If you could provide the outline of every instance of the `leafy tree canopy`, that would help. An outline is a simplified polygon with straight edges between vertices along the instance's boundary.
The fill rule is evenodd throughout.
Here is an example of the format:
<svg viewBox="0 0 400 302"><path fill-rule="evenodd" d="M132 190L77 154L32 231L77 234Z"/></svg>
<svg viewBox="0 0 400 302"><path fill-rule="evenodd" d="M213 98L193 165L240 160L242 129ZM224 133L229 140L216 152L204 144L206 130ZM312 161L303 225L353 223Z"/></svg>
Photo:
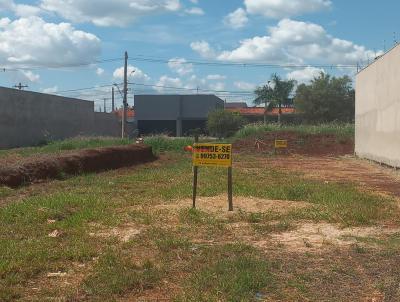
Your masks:
<svg viewBox="0 0 400 302"><path fill-rule="evenodd" d="M319 76L314 78L309 85L303 84L298 86L295 99L295 103L296 109L304 115L305 121L313 123L322 122L330 122L334 121L351 122L354 120L355 108L355 92L352 86L352 81L348 76L338 77L333 77L327 74L321 73Z"/></svg>
<svg viewBox="0 0 400 302"><path fill-rule="evenodd" d="M290 97L297 82L293 80L284 80L277 75L278 74L273 74L270 81L266 85L259 87L255 90L256 98L254 101L255 105L268 104L267 109L270 110L275 107L281 108L282 105L289 105L290 101Z"/></svg>
<svg viewBox="0 0 400 302"><path fill-rule="evenodd" d="M231 136L237 132L244 124L244 120L239 114L232 112L226 111L223 109L217 110L210 113L208 117L207 124L207 128L211 135L215 136L219 138L225 138Z"/></svg>

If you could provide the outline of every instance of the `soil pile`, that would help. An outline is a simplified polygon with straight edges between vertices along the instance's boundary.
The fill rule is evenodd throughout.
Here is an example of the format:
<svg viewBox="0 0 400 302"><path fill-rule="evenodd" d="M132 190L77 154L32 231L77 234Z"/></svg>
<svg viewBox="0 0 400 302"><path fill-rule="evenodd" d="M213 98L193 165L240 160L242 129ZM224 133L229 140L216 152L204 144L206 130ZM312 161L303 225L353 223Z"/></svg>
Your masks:
<svg viewBox="0 0 400 302"><path fill-rule="evenodd" d="M91 172L97 172L135 165L148 162L155 160L151 147L143 145L129 145L127 146L110 147L104 148L89 149L58 155L49 155L32 158L18 164L5 164L0 167L0 184L12 187L16 187L34 182L42 181L48 179L56 179L61 178L67 175L76 175Z"/></svg>

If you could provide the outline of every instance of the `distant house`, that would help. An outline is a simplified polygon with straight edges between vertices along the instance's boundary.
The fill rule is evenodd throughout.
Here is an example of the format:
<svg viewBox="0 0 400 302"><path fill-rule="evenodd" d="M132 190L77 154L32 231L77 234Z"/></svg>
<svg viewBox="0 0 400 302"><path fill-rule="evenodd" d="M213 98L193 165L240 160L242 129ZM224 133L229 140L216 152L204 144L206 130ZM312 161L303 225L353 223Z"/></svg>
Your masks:
<svg viewBox="0 0 400 302"><path fill-rule="evenodd" d="M264 107L249 107L245 108L226 108L225 110L232 112L235 112L246 118L248 121L252 122L263 121L264 117L265 110ZM273 108L272 110L268 111L267 110L267 115L268 121L271 121L276 122L279 114L279 108ZM282 115L286 116L291 115L295 115L296 111L294 107L286 107L282 108Z"/></svg>
<svg viewBox="0 0 400 302"><path fill-rule="evenodd" d="M175 136L182 136L188 134L194 130L199 129L205 132L208 114L215 110L224 108L224 101L214 95L137 95L135 98L135 118L137 122L138 130L141 135L149 134L164 133Z"/></svg>
<svg viewBox="0 0 400 302"><path fill-rule="evenodd" d="M135 113L134 108L128 108L127 113L127 122L134 122L135 120ZM116 109L113 113L117 116L120 121L122 121L123 111L122 107L121 109Z"/></svg>

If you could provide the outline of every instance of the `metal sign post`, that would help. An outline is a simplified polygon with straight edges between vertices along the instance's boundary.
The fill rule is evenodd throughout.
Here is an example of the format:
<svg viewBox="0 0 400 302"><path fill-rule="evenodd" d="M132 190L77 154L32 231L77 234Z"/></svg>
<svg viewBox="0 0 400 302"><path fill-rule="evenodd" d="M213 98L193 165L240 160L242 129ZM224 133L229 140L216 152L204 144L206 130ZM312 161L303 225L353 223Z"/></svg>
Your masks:
<svg viewBox="0 0 400 302"><path fill-rule="evenodd" d="M230 144L201 143L197 143L198 139L196 137L196 142L193 147L193 169L194 173L193 186L193 208L197 207L196 206L197 185L198 175L198 167L202 166L213 167L223 167L228 169L228 193L229 211L233 211L233 188L232 173L233 175L232 166L232 145Z"/></svg>
<svg viewBox="0 0 400 302"><path fill-rule="evenodd" d="M194 175L193 182L193 207L195 210L196 206L197 188L198 176L198 166L194 165L193 168ZM198 143L198 139L199 139L197 135L195 137L195 144Z"/></svg>

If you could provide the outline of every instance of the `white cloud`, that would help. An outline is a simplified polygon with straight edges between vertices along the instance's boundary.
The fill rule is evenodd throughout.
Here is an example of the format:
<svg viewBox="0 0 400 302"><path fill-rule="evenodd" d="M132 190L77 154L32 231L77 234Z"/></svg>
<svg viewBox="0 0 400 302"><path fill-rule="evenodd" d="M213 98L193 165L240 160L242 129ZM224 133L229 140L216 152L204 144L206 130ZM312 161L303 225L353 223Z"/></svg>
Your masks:
<svg viewBox="0 0 400 302"><path fill-rule="evenodd" d="M40 14L42 10L39 7L31 5L23 4L15 4L15 2L11 0L0 0L0 11L10 11L14 12L16 16L22 17L26 17L33 16Z"/></svg>
<svg viewBox="0 0 400 302"><path fill-rule="evenodd" d="M28 18L22 18L12 21L7 18L0 19L0 64L4 66L28 66L36 65L53 66L68 65L89 62L93 61L100 54L101 46L100 40L93 34L77 30L69 23L62 23L58 24L52 23L47 23L41 18L32 16Z"/></svg>
<svg viewBox="0 0 400 302"><path fill-rule="evenodd" d="M96 69L96 74L99 76L103 75L105 71L105 70L99 67Z"/></svg>
<svg viewBox="0 0 400 302"><path fill-rule="evenodd" d="M222 61L245 62L253 62L262 61L272 63L303 63L309 61L313 61L313 63L322 62L328 64L355 64L359 61L364 61L374 56L374 52L352 42L333 37L326 32L324 28L317 24L283 19L276 26L269 28L269 35L263 36L258 36L240 41L240 45L236 49L223 51L216 53L210 45L206 41L192 42L192 49L204 57L217 59Z"/></svg>
<svg viewBox="0 0 400 302"><path fill-rule="evenodd" d="M30 81L31 82L38 82L40 79L40 75L36 74L31 71L22 71L23 76L27 79L26 80Z"/></svg>
<svg viewBox="0 0 400 302"><path fill-rule="evenodd" d="M182 88L183 86L182 80L179 78L174 78L164 75L162 76L161 76L159 80L154 88L154 89L160 93L172 92L170 91L172 90L167 87L177 88Z"/></svg>
<svg viewBox="0 0 400 302"><path fill-rule="evenodd" d="M171 70L182 76L185 75L189 74L193 72L193 64L189 63L187 63L187 60L183 58L174 58L170 60L169 59L168 65Z"/></svg>
<svg viewBox="0 0 400 302"><path fill-rule="evenodd" d="M242 90L250 91L254 91L257 86L257 85L253 83L249 83L244 81L236 81L238 82L234 82L234 86L239 89Z"/></svg>
<svg viewBox="0 0 400 302"><path fill-rule="evenodd" d="M216 83L211 83L209 84L207 89L211 89L210 90L215 92L220 91L224 91L225 89L225 83L223 82L214 82Z"/></svg>
<svg viewBox="0 0 400 302"><path fill-rule="evenodd" d="M140 69L134 66L130 65L129 64L127 70L128 80L131 80L136 83L144 83L150 81L151 79L149 76ZM115 70L113 74L114 79L123 80L124 78L124 67L120 67Z"/></svg>
<svg viewBox="0 0 400 302"><path fill-rule="evenodd" d="M53 94L57 93L58 89L58 86L54 86L52 87L46 88L41 91L44 93L49 94Z"/></svg>
<svg viewBox="0 0 400 302"><path fill-rule="evenodd" d="M198 4L198 0L190 0L190 2L194 4Z"/></svg>
<svg viewBox="0 0 400 302"><path fill-rule="evenodd" d="M289 73L285 76L289 79L296 80L298 84L307 83L308 83L316 77L320 75L321 73L325 73L324 69L312 67L307 67L305 68L300 70L296 70Z"/></svg>
<svg viewBox="0 0 400 302"><path fill-rule="evenodd" d="M13 9L16 15L20 17L26 17L39 15L42 11L40 8L35 6L23 4L18 4L13 7Z"/></svg>
<svg viewBox="0 0 400 302"><path fill-rule="evenodd" d="M322 10L329 9L333 3L329 0L265 0L245 0L244 2L246 9L249 14L258 14L263 15L267 17L277 19L286 18L306 13L310 13Z"/></svg>
<svg viewBox="0 0 400 302"><path fill-rule="evenodd" d="M63 0L41 0L41 7L47 11L54 12L66 19L75 22L91 22L98 26L126 26L143 16L164 13L175 12L181 10L181 5L180 0L117 0L113 1L107 0L99 0L91 2L84 0L71 0L67 1Z"/></svg>
<svg viewBox="0 0 400 302"><path fill-rule="evenodd" d="M208 75L206 78L207 80L211 80L213 81L218 80L216 81L225 80L226 78L226 76L218 74L210 74L212 75Z"/></svg>
<svg viewBox="0 0 400 302"><path fill-rule="evenodd" d="M216 56L216 54L215 50L211 48L208 42L204 41L195 41L197 42L192 42L190 45L192 49L201 55L202 57L207 58L212 58Z"/></svg>
<svg viewBox="0 0 400 302"><path fill-rule="evenodd" d="M189 9L187 9L186 8L185 13L192 15L204 15L205 13L202 8L197 7L193 7Z"/></svg>
<svg viewBox="0 0 400 302"><path fill-rule="evenodd" d="M242 28L247 24L249 20L247 16L247 14L245 10L241 8L238 8L238 9L231 13L227 15L224 19L224 24L234 29L238 29Z"/></svg>

